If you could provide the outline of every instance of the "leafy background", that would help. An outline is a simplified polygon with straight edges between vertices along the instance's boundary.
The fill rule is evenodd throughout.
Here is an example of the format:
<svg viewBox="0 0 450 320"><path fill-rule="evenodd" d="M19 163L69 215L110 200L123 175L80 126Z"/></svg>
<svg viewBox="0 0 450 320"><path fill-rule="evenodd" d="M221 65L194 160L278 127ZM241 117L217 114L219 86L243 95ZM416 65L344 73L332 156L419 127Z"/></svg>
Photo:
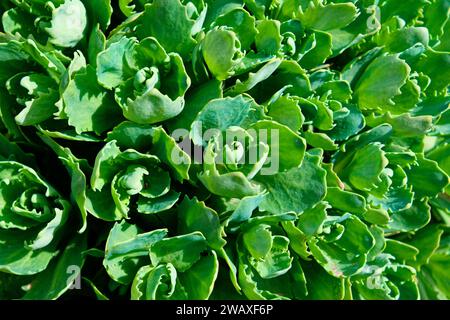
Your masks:
<svg viewBox="0 0 450 320"><path fill-rule="evenodd" d="M450 25L448 0L312 0L118 0L10 0L1 2L0 58L0 299L437 299L450 299L449 133ZM210 129L244 138L245 146L215 136L205 140L201 133ZM279 132L279 142L253 138L250 132ZM279 159L279 170L270 173L266 159ZM182 146L202 152L202 161L183 151ZM240 161L257 149L255 162ZM79 274L81 289L73 290L72 282ZM228 156L226 164L217 160Z"/></svg>

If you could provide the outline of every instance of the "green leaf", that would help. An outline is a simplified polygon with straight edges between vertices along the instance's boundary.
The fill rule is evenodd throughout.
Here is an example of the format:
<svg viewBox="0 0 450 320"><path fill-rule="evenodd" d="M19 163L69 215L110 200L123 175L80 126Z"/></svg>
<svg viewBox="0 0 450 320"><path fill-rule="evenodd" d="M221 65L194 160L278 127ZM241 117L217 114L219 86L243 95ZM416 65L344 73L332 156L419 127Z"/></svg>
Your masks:
<svg viewBox="0 0 450 320"><path fill-rule="evenodd" d="M311 208L324 198L326 193L325 170L319 167L318 160L311 156L306 155L304 160L301 166L297 168L293 168L288 171L279 173L275 175L271 175L258 177L258 179L267 189L269 193L264 199L260 205L260 210L264 211L268 211L272 213L283 213L293 211L299 213Z"/></svg>
<svg viewBox="0 0 450 320"><path fill-rule="evenodd" d="M307 131L304 133L304 137L308 145L310 145L316 148L320 148L324 150L330 151L331 150L336 150L338 147L330 137L324 133L316 133L311 131Z"/></svg>
<svg viewBox="0 0 450 320"><path fill-rule="evenodd" d="M23 134L15 120L13 110L9 107L14 103L12 97L9 96L5 90L0 90L0 123L5 129L6 133L10 134L13 138L22 138Z"/></svg>
<svg viewBox="0 0 450 320"><path fill-rule="evenodd" d="M161 263L171 263L179 272L184 272L191 268L201 257L201 253L206 250L206 238L199 232L193 232L193 233L164 239L154 244L150 247L150 258L153 265L157 265Z"/></svg>
<svg viewBox="0 0 450 320"><path fill-rule="evenodd" d="M96 72L99 83L103 86L108 89L114 88L118 86L130 76L131 59L130 54L136 43L135 40L124 37L119 41L112 44L105 50L99 53L96 60L97 68Z"/></svg>
<svg viewBox="0 0 450 320"><path fill-rule="evenodd" d="M282 38L280 34L280 25L279 21L275 20L269 20L265 20L257 21L256 26L258 32L255 37L255 45L258 53L262 53L268 55L277 55L281 48L281 44Z"/></svg>
<svg viewBox="0 0 450 320"><path fill-rule="evenodd" d="M266 194L257 194L259 195L245 197L240 200L238 204L225 223L225 226L231 228L238 225L243 222L247 221L251 218L253 211L257 208L264 198Z"/></svg>
<svg viewBox="0 0 450 320"><path fill-rule="evenodd" d="M0 160L5 161L16 161L23 164L27 165L31 167L35 167L35 161L34 157L30 154L26 153L20 148L18 144L10 141L3 135L0 134Z"/></svg>
<svg viewBox="0 0 450 320"><path fill-rule="evenodd" d="M431 152L427 154L427 158L431 160L436 161L441 169L446 172L447 176L448 175L450 174L450 155L449 151L450 147L450 144L445 144L444 142L444 144L436 146L436 148L431 151Z"/></svg>
<svg viewBox="0 0 450 320"><path fill-rule="evenodd" d="M30 284L31 289L26 293L23 299L28 300L56 300L74 285L72 281L76 280L79 276L84 263L84 258L82 254L86 247L86 235L79 235L72 239L69 243L61 255L52 262L45 271L39 274Z"/></svg>
<svg viewBox="0 0 450 320"><path fill-rule="evenodd" d="M342 79L349 82L349 83L353 89L357 83L370 63L381 54L381 48L377 47L372 49L350 61L344 68L342 72Z"/></svg>
<svg viewBox="0 0 450 320"><path fill-rule="evenodd" d="M32 240L33 234L19 234L16 232L9 230L2 230L0 232L0 249L1 247L0 256L0 271L20 275L32 275L44 271L48 266L50 262L59 252L55 251L56 247L56 243L53 243L46 247L38 250L31 250L24 246L24 242Z"/></svg>
<svg viewBox="0 0 450 320"><path fill-rule="evenodd" d="M253 42L256 35L258 31L255 27L255 18L242 8L236 8L225 13L221 15L213 22L213 26L226 26L232 28L238 38L240 43L243 50L248 50Z"/></svg>
<svg viewBox="0 0 450 320"><path fill-rule="evenodd" d="M222 82L215 80L211 80L199 86L188 91L185 98L185 104L184 108L180 114L176 117L170 120L168 124L170 129L175 133L175 129L184 129L189 130L197 115L204 107L209 101L219 98L222 98Z"/></svg>
<svg viewBox="0 0 450 320"><path fill-rule="evenodd" d="M448 283L449 276L445 272L449 266L448 251L449 247L448 243L448 232L444 231L441 237L439 247L430 258L427 264L421 267L421 271L418 273L419 279L419 285L421 297L424 299L437 299L446 300L450 295ZM429 254L429 249L425 250L426 254Z"/></svg>
<svg viewBox="0 0 450 320"><path fill-rule="evenodd" d="M124 218L123 214L117 207L111 195L110 190L105 188L101 191L94 191L91 189L87 189L86 194L86 201L85 205L86 207L86 211L93 215L95 217L107 221L118 221Z"/></svg>
<svg viewBox="0 0 450 320"><path fill-rule="evenodd" d="M279 300L285 300L291 298L295 298L304 295L304 286L305 280L300 266L296 260L292 264L287 251L287 239L279 236L275 236L275 240L277 249L282 249L279 251L275 250L267 255L267 265L264 260L255 260L247 255L243 248L238 247L239 259L239 282L245 295L249 299L270 300L274 299ZM260 278L259 271L264 275L268 275L268 279ZM294 270L291 272L287 271L290 267ZM272 271L274 277L270 278ZM260 269L256 271L255 267Z"/></svg>
<svg viewBox="0 0 450 320"><path fill-rule="evenodd" d="M309 95L311 91L310 81L306 74L305 70L303 70L297 62L289 60L284 60L270 78L260 83L249 92L251 96L255 98L255 100L262 103L268 101L277 91L288 86L284 93L302 97L304 97Z"/></svg>
<svg viewBox="0 0 450 320"><path fill-rule="evenodd" d="M234 32L228 30L218 29L214 29L207 33L202 44L202 53L206 63L211 73L219 80L224 80L228 78L233 74L232 69L237 62L239 55L240 44Z"/></svg>
<svg viewBox="0 0 450 320"><path fill-rule="evenodd" d="M386 239L386 246L383 252L386 253L393 255L398 261L413 260L415 260L415 258L419 252L419 250L413 246L407 244L393 239Z"/></svg>
<svg viewBox="0 0 450 320"><path fill-rule="evenodd" d="M347 277L358 273L365 266L368 251L374 246L375 242L373 237L366 225L353 215L345 215L337 222L337 226L342 226L343 232L341 236L333 242L326 241L326 238L313 238L307 242L310 249L317 262L331 275L335 277Z"/></svg>
<svg viewBox="0 0 450 320"><path fill-rule="evenodd" d="M151 36L155 37L168 52L177 52L183 57L187 57L192 51L196 43L192 37L191 32L194 25L194 21L188 17L186 6L182 5L179 0L157 0L152 3L145 5L145 9L141 18L141 22L136 31L137 37L141 39ZM156 15L160 21L165 21L164 25L153 19Z"/></svg>
<svg viewBox="0 0 450 320"><path fill-rule="evenodd" d="M402 52L407 49L419 43L420 43L427 47L429 42L429 36L428 29L423 27L411 27L397 30L389 34L389 39L385 40L387 48L391 52Z"/></svg>
<svg viewBox="0 0 450 320"><path fill-rule="evenodd" d="M409 263L414 266L420 270L420 267L429 263L430 259L439 247L440 242L443 230L436 226L428 226L415 233L414 237L407 243L418 249L418 253L415 258L415 260Z"/></svg>
<svg viewBox="0 0 450 320"><path fill-rule="evenodd" d="M390 212L394 212L405 209L411 206L413 200L414 194L409 188L397 187L391 187L383 196L381 199L375 196L369 195L368 199L370 203L377 207L379 206L383 209Z"/></svg>
<svg viewBox="0 0 450 320"><path fill-rule="evenodd" d="M313 262L303 262L303 260L301 264L305 274L308 295L307 296L308 299L319 300L323 299L336 300L340 300L344 298L344 279L334 277L325 272L317 263Z"/></svg>
<svg viewBox="0 0 450 320"><path fill-rule="evenodd" d="M50 42L61 47L74 47L84 37L84 33L87 25L87 17L86 8L80 0L66 0L59 6L53 10L50 26L46 30L50 37Z"/></svg>
<svg viewBox="0 0 450 320"><path fill-rule="evenodd" d="M150 266L145 266L140 269L139 270L133 282L131 298L133 300L168 300L172 299L176 300L181 299L186 299L187 295L177 278L178 274L177 271L172 264L167 264L163 265L160 265L154 268Z"/></svg>
<svg viewBox="0 0 450 320"><path fill-rule="evenodd" d="M351 23L357 16L357 8L352 2L342 3L331 3L327 5L316 5L310 2L310 5L300 17L300 21L308 28L325 31L344 27Z"/></svg>
<svg viewBox="0 0 450 320"><path fill-rule="evenodd" d="M389 231L400 231L405 232L417 230L423 227L429 223L431 217L430 210L430 206L425 202L415 200L410 208L408 208L395 212L391 216L391 220L388 225Z"/></svg>
<svg viewBox="0 0 450 320"><path fill-rule="evenodd" d="M359 80L355 90L355 94L358 100L359 107L362 109L382 109L385 107L394 105L393 98L401 93L400 90L408 78L410 73L410 68L406 63L395 56L382 56L375 59L367 68ZM384 79L380 83L379 79ZM389 69L389 73L385 72Z"/></svg>
<svg viewBox="0 0 450 320"><path fill-rule="evenodd" d="M262 259L268 255L273 245L274 240L270 231L270 226L268 225L260 224L247 231L243 234L243 243L245 247L249 252L254 259Z"/></svg>
<svg viewBox="0 0 450 320"><path fill-rule="evenodd" d="M327 104L323 102L316 99L313 102L314 104L317 108L317 113L314 118L313 123L313 125L321 130L329 130L333 129L334 125L333 122L333 118L334 116L332 111Z"/></svg>
<svg viewBox="0 0 450 320"><path fill-rule="evenodd" d="M93 29L90 35L89 39L88 54L89 62L95 67L96 67L97 61L97 57L101 52L105 50L106 46L106 38L102 31L100 29L98 23Z"/></svg>
<svg viewBox="0 0 450 320"><path fill-rule="evenodd" d="M107 143L97 155L93 171L91 178L91 185L94 190L100 190L110 181L111 181L117 169L114 166L114 159L117 158L120 153L120 150L117 146L116 141L112 141Z"/></svg>
<svg viewBox="0 0 450 320"><path fill-rule="evenodd" d="M218 130L222 132L232 126L239 126L243 128L247 128L256 121L263 119L263 112L260 106L252 99L246 95L237 95L239 96L212 100L207 104L205 106L197 116L192 126L191 131L192 140L198 145L202 145L202 136L206 134L209 129L214 130Z"/></svg>
<svg viewBox="0 0 450 320"><path fill-rule="evenodd" d="M268 115L276 121L288 127L293 131L296 132L300 130L305 120L304 116L301 112L298 102L285 96L282 96L273 102L269 104L268 109Z"/></svg>
<svg viewBox="0 0 450 320"><path fill-rule="evenodd" d="M439 167L436 162L427 159L422 156L424 155L418 155L418 165L411 166L411 168L406 170L406 174L408 175L408 178L412 185L414 190L418 197L431 197L437 194L442 191L448 185L449 181L449 177Z"/></svg>
<svg viewBox="0 0 450 320"><path fill-rule="evenodd" d="M108 133L107 138L108 142L115 140L118 147L125 149L131 148L136 150L142 152L151 148L152 142L153 129L150 125L140 124L135 123L130 121L124 121L114 128L112 131Z"/></svg>
<svg viewBox="0 0 450 320"><path fill-rule="evenodd" d="M151 149L152 153L156 155L172 169L176 177L179 181L183 181L184 179L189 180L189 172L191 164L191 159L189 155L178 145L174 138L170 136L166 133L162 127L157 127L152 130L152 141L153 145Z"/></svg>
<svg viewBox="0 0 450 320"><path fill-rule="evenodd" d="M182 97L178 97L177 99L173 100L168 96L155 89L153 89L132 101L128 101L128 104L122 106L123 114L127 119L140 124L152 124L164 121L172 118L181 113L184 107L184 101Z"/></svg>
<svg viewBox="0 0 450 320"><path fill-rule="evenodd" d="M272 162L278 162L280 168L274 168L282 172L300 166L303 160L306 148L306 142L291 129L274 121L266 120L262 120L253 124L250 128L257 131L259 137L263 136L265 141L261 141L270 146L269 157Z"/></svg>
<svg viewBox="0 0 450 320"><path fill-rule="evenodd" d="M112 5L111 5L110 1L106 0L82 0L85 6L88 13L89 18L92 25L99 24L102 30L106 30L110 24L113 11Z"/></svg>
<svg viewBox="0 0 450 320"><path fill-rule="evenodd" d="M237 80L235 85L227 89L226 94L229 95L233 95L243 93L248 91L255 87L259 83L269 78L276 70L280 65L282 61L278 59L272 59L263 66L257 71L255 73L251 72L248 74L248 78L245 81Z"/></svg>
<svg viewBox="0 0 450 320"><path fill-rule="evenodd" d="M30 20L33 18L32 15L17 8L13 8L4 12L2 16L2 22L3 28L5 32L13 35L19 33L22 37L26 37L30 34L36 33Z"/></svg>
<svg viewBox="0 0 450 320"><path fill-rule="evenodd" d="M346 169L348 173L349 180L353 186L360 190L364 190L369 191L378 185L381 181L380 175L389 163L382 149L382 145L375 143L371 143L360 149L356 152L353 159Z"/></svg>
<svg viewBox="0 0 450 320"><path fill-rule="evenodd" d="M325 32L320 31L316 31L310 36L311 40L314 44L312 48L308 51L301 55L300 64L303 68L311 69L325 62L325 61L332 53L332 38L330 34Z"/></svg>
<svg viewBox="0 0 450 320"><path fill-rule="evenodd" d="M189 233L197 231L201 232L206 239L210 247L219 251L226 243L223 237L224 233L223 228L220 224L219 216L214 210L206 206L203 202L199 202L195 197L191 200L186 196L177 208L178 216L178 232L182 234Z"/></svg>
<svg viewBox="0 0 450 320"><path fill-rule="evenodd" d="M291 249L302 258L307 261L311 259L309 257L311 254L308 249L307 242L307 236L298 228L295 225L292 221L283 222L283 228L286 233L287 237L289 238L290 244Z"/></svg>
<svg viewBox="0 0 450 320"><path fill-rule="evenodd" d="M422 72L427 75L431 78L431 83L427 90L432 91L430 92L443 90L448 87L449 83L449 71L450 59L448 53L444 52L438 52L431 49L428 49L414 67L415 67L417 71Z"/></svg>
<svg viewBox="0 0 450 320"><path fill-rule="evenodd" d="M58 99L58 95L56 91L51 90L48 94L42 94L37 98L33 100L26 103L26 107L15 117L16 123L22 126L29 126L38 124L52 117L52 115L56 112L56 108L55 104Z"/></svg>
<svg viewBox="0 0 450 320"><path fill-rule="evenodd" d="M270 250L263 259L254 258L256 259L254 260L250 258L250 263L255 269L258 273L261 278L266 279L270 279L278 277L288 272L291 268L292 259L290 256L288 248L289 242L288 238L281 236L274 236L272 244Z"/></svg>
<svg viewBox="0 0 450 320"><path fill-rule="evenodd" d="M194 300L207 300L210 296L213 290L219 271L219 263L215 252L213 251L208 256L203 257L190 268L187 272L180 274L179 279L188 294L189 299Z"/></svg>
<svg viewBox="0 0 450 320"><path fill-rule="evenodd" d="M138 200L137 204L138 206L137 210L141 213L148 214L152 214L162 212L168 210L174 206L178 200L180 196L180 194L171 190L169 193L161 197L150 199L146 199L142 197Z"/></svg>
<svg viewBox="0 0 450 320"><path fill-rule="evenodd" d="M79 230L80 233L84 232L87 226L86 195L86 188L87 184L86 177L82 169L88 165L86 163L76 158L70 150L69 148L63 148L59 145L52 139L46 136L40 136L43 141L56 153L65 166L71 177L71 196L77 204L81 214L81 226Z"/></svg>
<svg viewBox="0 0 450 320"><path fill-rule="evenodd" d="M204 186L212 193L220 196L232 198L242 198L248 196L254 196L262 192L259 185L250 181L249 178L239 171L233 172L229 172L222 174L219 172L216 166L215 159L218 155L213 150L215 143L211 142L208 146L204 153L204 171L197 176Z"/></svg>
<svg viewBox="0 0 450 320"><path fill-rule="evenodd" d="M121 118L120 110L114 100L111 94L103 90L98 84L96 78L95 71L92 67L88 67L85 71L76 74L73 80L69 84L63 95L63 100L65 105L65 109L68 117L69 124L73 126L78 134L91 131L100 134L114 126Z"/></svg>
<svg viewBox="0 0 450 320"><path fill-rule="evenodd" d="M363 215L366 211L366 201L364 197L356 193L346 191L336 187L328 187L326 196L325 200L330 203L333 208L336 208L342 211L347 212L353 213L359 215Z"/></svg>
<svg viewBox="0 0 450 320"><path fill-rule="evenodd" d="M97 298L97 300L103 300L101 301L108 300L110 299L100 291L97 287L92 281L88 279L83 277L82 279L90 286Z"/></svg>
<svg viewBox="0 0 450 320"><path fill-rule="evenodd" d="M105 256L103 264L107 272L112 279L120 283L125 284L131 283L136 272L148 259L148 253L152 244L158 242L168 234L166 229L155 230L147 233L140 233L137 227L124 221L114 225L109 234L105 249Z"/></svg>
<svg viewBox="0 0 450 320"><path fill-rule="evenodd" d="M323 223L324 223L327 216L327 210L331 207L325 202L320 202L312 208L305 210L298 218L297 225L300 230L307 236L311 236L322 232Z"/></svg>

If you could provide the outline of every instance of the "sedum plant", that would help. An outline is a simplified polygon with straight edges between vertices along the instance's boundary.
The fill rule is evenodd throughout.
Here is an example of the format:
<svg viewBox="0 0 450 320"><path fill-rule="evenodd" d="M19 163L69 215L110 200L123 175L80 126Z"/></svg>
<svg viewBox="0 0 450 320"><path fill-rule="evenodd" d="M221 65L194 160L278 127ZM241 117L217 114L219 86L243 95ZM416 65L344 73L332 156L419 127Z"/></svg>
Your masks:
<svg viewBox="0 0 450 320"><path fill-rule="evenodd" d="M322 299L389 300L450 299L450 197L449 82L450 76L449 5L447 0L409 1L385 0L289 0L277 1L231 0L7 0L0 2L0 299L105 299L162 300L247 299L251 300Z"/></svg>

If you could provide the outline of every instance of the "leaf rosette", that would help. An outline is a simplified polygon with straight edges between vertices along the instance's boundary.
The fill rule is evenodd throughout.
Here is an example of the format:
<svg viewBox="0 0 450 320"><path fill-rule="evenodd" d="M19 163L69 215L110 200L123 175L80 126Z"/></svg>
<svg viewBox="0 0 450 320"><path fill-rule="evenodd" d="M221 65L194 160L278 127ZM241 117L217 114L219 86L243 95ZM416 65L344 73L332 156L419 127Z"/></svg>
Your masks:
<svg viewBox="0 0 450 320"><path fill-rule="evenodd" d="M270 223L260 222L256 218L245 227L241 228L237 241L238 268L237 266L238 281L244 295L250 299L274 299L278 300L293 299L297 299L305 295L305 282L303 272L297 256L291 251L289 238L285 236L283 229L275 223L284 219L274 217Z"/></svg>
<svg viewBox="0 0 450 320"><path fill-rule="evenodd" d="M0 161L1 176L0 189L0 232L1 262L0 271L20 275L32 275L44 271L57 252L57 246L61 237L61 233L69 216L71 209L70 203L61 197L59 193L39 176L34 169L13 161Z"/></svg>
<svg viewBox="0 0 450 320"><path fill-rule="evenodd" d="M49 43L57 47L66 48L70 48L74 47L84 38L88 23L88 15L85 6L81 0L59 0L43 1L27 0L18 2L17 7L8 10L4 13L2 18L5 31L11 34L20 34L23 38L33 37L43 44Z"/></svg>
<svg viewBox="0 0 450 320"><path fill-rule="evenodd" d="M47 51L43 46L31 39L25 40L10 39L10 41L0 43L0 64L6 68L1 77L0 82L3 91L1 114L4 125L9 133L18 138L32 134L32 130L25 128L34 126L40 131L51 137L80 141L99 141L98 136L115 125L122 117L120 108L114 100L113 95L109 93L96 82L95 69L87 65L86 59L80 51L75 52L72 60L58 51ZM14 67L6 67L14 63Z"/></svg>
<svg viewBox="0 0 450 320"><path fill-rule="evenodd" d="M141 124L151 124L161 122L177 116L184 109L184 95L190 86L190 79L186 72L182 59L178 53L167 53L155 38L151 37L138 41L134 38L124 38L117 42L110 43L107 49L99 54L97 60L97 75L99 83L106 88L115 90L115 98L122 109L125 117L134 122Z"/></svg>
<svg viewBox="0 0 450 320"><path fill-rule="evenodd" d="M144 233L134 225L123 221L115 224L108 237L103 263L110 277L119 283L131 284L131 300L169 300L192 299L207 299L211 294L218 272L219 263L215 252L209 249L207 239L198 231L167 238L167 229L159 229Z"/></svg>
<svg viewBox="0 0 450 320"><path fill-rule="evenodd" d="M356 276L352 279L355 290L355 296L361 299L378 300L396 300L401 299L416 300L419 296L419 290L417 284L416 271L413 267L391 261L393 257L388 255L384 254L368 264L360 275Z"/></svg>
<svg viewBox="0 0 450 320"><path fill-rule="evenodd" d="M81 234L75 235L69 226L69 219L73 219L75 211L70 202L66 200L48 183L35 171L36 161L31 155L26 153L16 144L8 141L0 135L0 256L0 281L1 285L0 296L28 299L56 299L69 289L72 285L72 271L78 272L82 268L84 261L82 253L86 246L85 235Z"/></svg>
<svg viewBox="0 0 450 320"><path fill-rule="evenodd" d="M152 245L149 251L151 265L145 266L139 269L133 281L131 293L131 299L136 300L203 300L208 299L212 292L217 277L219 265L216 253L207 249L207 242L203 235L199 232L192 233L164 239Z"/></svg>
<svg viewBox="0 0 450 320"><path fill-rule="evenodd" d="M0 82L3 94L2 100L5 107L1 109L2 119L7 130L12 134L16 136L21 136L21 132L17 125L26 126L39 124L52 117L53 113L56 113L57 109L55 105L59 98L59 81L65 71L65 67L63 61L66 61L64 56L53 53L43 52L44 48L32 40L18 40L10 39L10 41L0 43L0 48L1 56L0 61L2 68L1 78Z"/></svg>
<svg viewBox="0 0 450 320"><path fill-rule="evenodd" d="M116 140L112 140L105 145L99 153L96 159L91 178L91 189L87 189L87 200L86 207L89 212L98 218L110 221L120 220L124 218L129 218L129 212L135 210L143 214L151 214L161 212L170 209L177 201L180 194L170 188L172 179L168 172L161 168L161 161L157 156L139 152L133 149L121 150L117 145Z"/></svg>
<svg viewBox="0 0 450 320"><path fill-rule="evenodd" d="M85 255L89 261L82 273L87 286L67 293L67 299L91 294L100 299L277 299L449 299L449 138L449 21L448 0L366 0L362 1L288 0L279 1L245 0L0 0L1 27L0 51L0 298L56 299L68 289L68 266L82 267ZM44 180L57 157L62 163L55 166L58 182L80 213L82 224L68 222L69 203ZM87 234L90 248L85 251Z"/></svg>
<svg viewBox="0 0 450 320"><path fill-rule="evenodd" d="M216 195L232 198L240 198L261 193L264 189L257 179L283 172L301 165L305 151L305 140L287 126L272 120L264 114L263 107L248 96L240 94L234 97L220 98L212 100L204 106L191 125L190 137L194 144L205 147L203 154L203 171L198 175L199 179L208 190Z"/></svg>

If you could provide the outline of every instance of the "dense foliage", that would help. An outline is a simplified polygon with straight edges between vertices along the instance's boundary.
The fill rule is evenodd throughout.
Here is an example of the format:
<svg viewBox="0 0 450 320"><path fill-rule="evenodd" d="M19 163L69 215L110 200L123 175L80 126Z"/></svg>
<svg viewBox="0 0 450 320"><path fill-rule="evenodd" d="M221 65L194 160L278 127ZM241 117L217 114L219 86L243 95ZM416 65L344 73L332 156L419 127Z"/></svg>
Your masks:
<svg viewBox="0 0 450 320"><path fill-rule="evenodd" d="M2 0L0 36L0 299L70 299L76 297L118 299L450 299L450 119L448 87L450 79L450 2L446 0Z"/></svg>

